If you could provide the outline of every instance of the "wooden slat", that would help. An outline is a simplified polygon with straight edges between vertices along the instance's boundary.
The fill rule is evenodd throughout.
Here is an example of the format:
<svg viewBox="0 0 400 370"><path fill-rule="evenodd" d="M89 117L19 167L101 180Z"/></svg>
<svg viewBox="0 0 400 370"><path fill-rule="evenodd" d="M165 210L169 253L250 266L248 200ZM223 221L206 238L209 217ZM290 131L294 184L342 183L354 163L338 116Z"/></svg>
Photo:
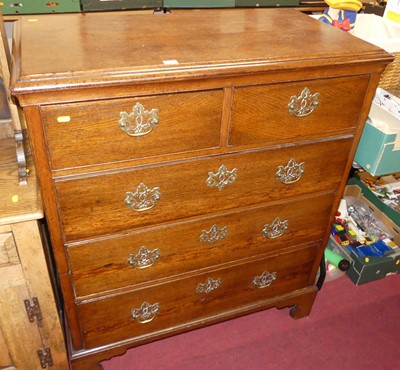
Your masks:
<svg viewBox="0 0 400 370"><path fill-rule="evenodd" d="M57 311L52 288L50 283L49 274L43 249L37 222L31 221L26 221L12 225L13 233L15 238L28 291L30 297L37 297L40 303L41 311L43 318L40 328L42 342L44 347L50 347L54 364L54 368L62 370L67 368L66 352L64 344L63 335L61 329L59 316Z"/></svg>
<svg viewBox="0 0 400 370"><path fill-rule="evenodd" d="M33 168L27 185L20 186L18 180L18 167L16 163L15 150L15 143L14 139L5 139L0 141L0 225L34 219L39 219L43 217L41 198L35 179L35 173Z"/></svg>
<svg viewBox="0 0 400 370"><path fill-rule="evenodd" d="M5 341L11 357L13 365L20 369L39 369L41 366L35 366L38 361L37 349L41 347L41 337L36 323L30 323L27 318L24 304L24 300L30 297L25 282L24 273L20 264L16 265L11 265L0 269L0 326L2 329ZM29 340L16 340L16 338L23 338L29 338Z"/></svg>
<svg viewBox="0 0 400 370"><path fill-rule="evenodd" d="M10 356L2 330L0 329L0 369L7 369L11 368L9 367L12 363Z"/></svg>
<svg viewBox="0 0 400 370"><path fill-rule="evenodd" d="M21 122L17 106L13 103L11 99L10 88L10 75L11 59L9 47L5 29L3 17L0 10L0 34L2 42L0 49L0 73L4 84L5 92L7 97L8 105L12 120L15 130L21 131L22 129Z"/></svg>
<svg viewBox="0 0 400 370"><path fill-rule="evenodd" d="M19 263L18 253L16 249L15 243L13 238L13 234L11 232L8 232L4 233L0 233L0 267L2 267L2 265L6 265L15 264Z"/></svg>

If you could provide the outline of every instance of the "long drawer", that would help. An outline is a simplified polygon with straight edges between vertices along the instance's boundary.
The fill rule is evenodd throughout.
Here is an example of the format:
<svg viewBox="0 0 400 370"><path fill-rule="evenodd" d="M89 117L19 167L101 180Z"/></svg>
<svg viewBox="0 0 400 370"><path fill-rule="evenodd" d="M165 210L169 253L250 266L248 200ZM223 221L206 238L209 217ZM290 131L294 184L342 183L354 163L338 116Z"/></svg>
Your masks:
<svg viewBox="0 0 400 370"><path fill-rule="evenodd" d="M104 101L43 106L41 110L52 168L57 169L85 166L98 163L107 163L162 155L218 147L222 112L223 90L213 90L205 92L171 94L124 99L117 99Z"/></svg>
<svg viewBox="0 0 400 370"><path fill-rule="evenodd" d="M232 261L282 249L295 245L321 239L326 228L334 193L325 194L272 204L266 207L259 207L244 211L237 211L220 216L179 223L85 243L79 243L68 247L69 261L77 297L156 280Z"/></svg>
<svg viewBox="0 0 400 370"><path fill-rule="evenodd" d="M276 84L251 87L243 87L235 88L231 122L231 129L229 143L235 146L245 145L254 146L266 143L273 145L303 140L333 136L342 130L350 132L354 131L358 121L359 109L363 102L369 81L369 76L359 76L357 77L339 78L282 84Z"/></svg>
<svg viewBox="0 0 400 370"><path fill-rule="evenodd" d="M311 267L317 249L315 245L248 263L193 276L185 279L180 279L151 287L111 296L77 305L78 313L86 348L90 348L137 336L147 335L193 321L219 314L232 309L240 308L252 303L281 295L307 286Z"/></svg>
<svg viewBox="0 0 400 370"><path fill-rule="evenodd" d="M306 145L290 146L277 150L258 151L245 154L234 154L208 159L202 159L167 165L133 169L129 171L62 181L56 183L62 222L66 242L101 235L109 235L135 228L216 212L323 191L335 190L339 184L345 167L352 142L352 137L346 138Z"/></svg>

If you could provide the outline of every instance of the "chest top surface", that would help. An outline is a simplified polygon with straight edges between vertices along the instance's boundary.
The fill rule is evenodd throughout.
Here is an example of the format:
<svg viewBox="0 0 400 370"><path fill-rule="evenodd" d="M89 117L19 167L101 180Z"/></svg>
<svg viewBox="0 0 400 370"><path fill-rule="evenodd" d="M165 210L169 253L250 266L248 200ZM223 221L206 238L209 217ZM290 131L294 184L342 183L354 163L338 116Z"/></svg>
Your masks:
<svg viewBox="0 0 400 370"><path fill-rule="evenodd" d="M300 68L305 66L318 67L334 63L341 64L356 60L365 62L390 60L390 56L382 50L351 35L309 17L296 10L286 9L225 9L221 10L192 10L174 11L170 14L138 14L131 12L44 15L32 17L23 17L18 21L15 39L14 92L18 93L44 89L93 84L118 83L130 80L143 81L181 76L186 73L193 77L240 74L244 71L260 72L281 69Z"/></svg>

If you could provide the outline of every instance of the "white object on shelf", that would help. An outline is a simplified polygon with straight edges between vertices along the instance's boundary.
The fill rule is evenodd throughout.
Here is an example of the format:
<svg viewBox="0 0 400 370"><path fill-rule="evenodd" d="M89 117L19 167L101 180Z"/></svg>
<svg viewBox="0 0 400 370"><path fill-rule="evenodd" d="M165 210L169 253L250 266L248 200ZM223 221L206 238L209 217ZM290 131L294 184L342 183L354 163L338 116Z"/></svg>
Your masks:
<svg viewBox="0 0 400 370"><path fill-rule="evenodd" d="M392 94L381 88L378 88L375 95L373 102L380 107L391 114L395 118L400 121L400 98ZM400 123L397 124L400 125Z"/></svg>
<svg viewBox="0 0 400 370"><path fill-rule="evenodd" d="M388 0L386 5L385 10L383 17L386 19L393 21L399 24L400 26L400 0Z"/></svg>
<svg viewBox="0 0 400 370"><path fill-rule="evenodd" d="M396 52L400 52L400 24L381 17L374 14L358 14L353 35L363 40L382 48L391 53Z"/></svg>

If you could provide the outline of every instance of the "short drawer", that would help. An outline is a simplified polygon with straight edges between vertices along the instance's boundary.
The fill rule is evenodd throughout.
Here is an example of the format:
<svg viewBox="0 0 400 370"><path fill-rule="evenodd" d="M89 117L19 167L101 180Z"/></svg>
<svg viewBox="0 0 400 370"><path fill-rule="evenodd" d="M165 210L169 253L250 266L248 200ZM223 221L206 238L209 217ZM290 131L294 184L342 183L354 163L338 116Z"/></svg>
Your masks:
<svg viewBox="0 0 400 370"><path fill-rule="evenodd" d="M151 335L164 330L211 317L225 312L287 293L308 286L312 264L317 249L316 245L247 263L192 276L185 279L179 279L163 284L155 285L147 288L110 296L77 305L78 314L86 348L91 348L134 337Z"/></svg>
<svg viewBox="0 0 400 370"><path fill-rule="evenodd" d="M302 198L255 208L244 212L238 211L221 216L204 218L200 220L190 221L85 243L80 243L68 247L69 260L77 298L83 296L178 275L187 272L286 248L294 245L321 239L326 229L333 199L334 192L317 196Z"/></svg>
<svg viewBox="0 0 400 370"><path fill-rule="evenodd" d="M42 107L42 118L44 123L52 169L67 168L156 156L167 154L210 148L219 146L220 127L222 111L222 90L202 92L171 94L94 102L54 105Z"/></svg>
<svg viewBox="0 0 400 370"><path fill-rule="evenodd" d="M359 113L359 107L362 106L369 79L368 75L359 77L339 78L252 87L235 88L229 144L235 146L245 146L274 145L337 135L341 131L353 132L357 124Z"/></svg>
<svg viewBox="0 0 400 370"><path fill-rule="evenodd" d="M141 168L103 175L59 181L56 185L62 222L66 241L70 241L102 235L109 235L132 229L216 212L229 210L318 192L335 190L340 183L352 142L352 137L339 140L305 145L291 146L277 150L269 150L239 154L232 154L219 157L145 168Z"/></svg>

